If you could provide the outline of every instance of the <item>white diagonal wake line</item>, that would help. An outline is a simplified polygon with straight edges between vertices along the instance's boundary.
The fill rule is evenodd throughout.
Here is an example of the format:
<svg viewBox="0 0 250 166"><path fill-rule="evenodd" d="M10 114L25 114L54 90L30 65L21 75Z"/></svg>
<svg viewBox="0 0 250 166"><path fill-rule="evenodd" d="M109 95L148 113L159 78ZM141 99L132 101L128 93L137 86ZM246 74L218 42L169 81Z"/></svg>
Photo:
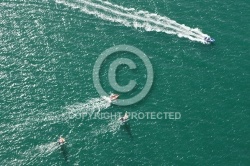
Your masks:
<svg viewBox="0 0 250 166"><path fill-rule="evenodd" d="M73 8L78 8L83 12L88 14L93 15L104 20L115 22L122 24L128 27L141 28L147 31L165 32L164 33L177 35L178 37L182 37L190 39L190 40L200 42L205 44L204 37L209 35L203 33L197 28L193 29L189 27L182 24L177 23L176 21L172 20L165 16L161 16L154 13L150 13L146 11L137 11L132 8L127 8L117 5L111 3L106 1L98 0L91 1L85 0L54 0L57 2Z"/></svg>

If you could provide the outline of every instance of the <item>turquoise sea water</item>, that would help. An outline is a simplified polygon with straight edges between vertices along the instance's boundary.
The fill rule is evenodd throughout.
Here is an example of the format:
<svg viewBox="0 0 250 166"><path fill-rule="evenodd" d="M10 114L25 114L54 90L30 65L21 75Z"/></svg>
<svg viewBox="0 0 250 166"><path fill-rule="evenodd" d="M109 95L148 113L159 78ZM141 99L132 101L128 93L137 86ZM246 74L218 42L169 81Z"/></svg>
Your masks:
<svg viewBox="0 0 250 166"><path fill-rule="evenodd" d="M169 1L165 0L127 1L111 0L107 1L59 0L13 0L9 1L1 0L0 5L0 111L0 165L127 165L250 165L249 99L250 63L249 53L250 5L248 0L230 1L187 1L181 0ZM123 107L109 104L101 99L94 86L92 76L93 67L100 54L105 50L113 46L121 44L131 45L140 49L150 58L154 71L154 81L150 93L141 101L133 105ZM113 119L68 118L73 116L94 111L101 113L123 112L181 112L180 120L162 119L130 119L127 124L121 125ZM143 64L130 54L121 54L136 61L139 67L138 71L130 72L125 66L119 70L117 80L122 85L126 85L130 79L136 79L139 84L134 92L120 95L126 98L139 92L145 80ZM102 68L102 83L107 92L114 92L108 83L106 67L110 64L113 59L120 54L116 54ZM206 34L216 38L216 43L212 45L202 43L202 37ZM67 142L62 148L55 143L59 135L63 135Z"/></svg>

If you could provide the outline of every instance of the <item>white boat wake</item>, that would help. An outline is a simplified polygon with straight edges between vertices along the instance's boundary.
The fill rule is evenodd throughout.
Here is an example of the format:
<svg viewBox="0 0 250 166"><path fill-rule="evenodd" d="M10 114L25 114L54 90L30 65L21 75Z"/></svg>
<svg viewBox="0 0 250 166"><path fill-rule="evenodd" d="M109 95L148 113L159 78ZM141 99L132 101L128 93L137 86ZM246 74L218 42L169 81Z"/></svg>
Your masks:
<svg viewBox="0 0 250 166"><path fill-rule="evenodd" d="M122 124L123 126L123 123L118 119L121 117L117 116L115 117L114 117L110 119L108 124L102 125L95 128L93 130L91 133L95 136L99 135L100 134L111 133L115 134L120 128Z"/></svg>
<svg viewBox="0 0 250 166"><path fill-rule="evenodd" d="M88 100L84 103L77 103L64 107L64 111L62 114L61 110L56 111L45 114L41 113L42 114L37 114L36 116L32 116L28 118L24 121L23 125L28 126L32 124L34 124L44 122L50 122L50 124L53 124L64 121L69 121L72 119L79 119L79 118L83 119L87 117L92 117L94 114L95 112L95 115L99 114L100 111L107 108L111 106L111 101L108 100L102 97L98 98L93 98L89 100Z"/></svg>
<svg viewBox="0 0 250 166"><path fill-rule="evenodd" d="M33 147L26 151L22 154L22 157L25 158L28 156L32 156L31 157L27 159L25 165L34 165L35 162L39 161L41 157L46 157L50 156L54 151L55 153L55 150L59 148L59 144L58 146L57 142L53 142L49 143L40 145L37 145L34 149Z"/></svg>
<svg viewBox="0 0 250 166"><path fill-rule="evenodd" d="M38 145L36 148L36 150L38 150L40 154L49 154L53 152L54 151L59 148L59 146L57 142L53 142L45 144L41 145Z"/></svg>
<svg viewBox="0 0 250 166"><path fill-rule="evenodd" d="M165 16L161 16L154 13L150 13L146 11L138 11L133 8L128 8L113 4L109 2L100 0L55 0L57 3L66 5L75 9L79 9L83 12L88 14L93 15L104 20L115 22L119 23L128 27L141 28L147 31L153 31L176 35L180 37L188 38L190 40L200 42L204 44L208 44L204 41L204 37L207 37L208 35L203 33L197 28L191 28L182 24L177 23L176 21L172 20Z"/></svg>
<svg viewBox="0 0 250 166"><path fill-rule="evenodd" d="M69 115L86 114L91 115L95 112L99 113L102 109L106 109L107 108L111 105L111 101L109 101L102 97L98 98L94 98L89 100L85 103L77 103L66 107L66 110L69 110L60 116L64 116Z"/></svg>

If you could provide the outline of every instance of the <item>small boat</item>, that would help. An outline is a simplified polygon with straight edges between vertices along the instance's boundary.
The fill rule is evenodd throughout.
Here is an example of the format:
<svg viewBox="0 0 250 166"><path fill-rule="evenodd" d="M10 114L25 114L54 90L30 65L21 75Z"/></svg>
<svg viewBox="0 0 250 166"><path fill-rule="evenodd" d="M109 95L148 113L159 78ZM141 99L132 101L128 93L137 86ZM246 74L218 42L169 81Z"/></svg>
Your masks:
<svg viewBox="0 0 250 166"><path fill-rule="evenodd" d="M61 145L65 144L66 143L64 138L61 136L60 137L58 141L58 144Z"/></svg>
<svg viewBox="0 0 250 166"><path fill-rule="evenodd" d="M111 94L109 98L110 98L111 102L112 101L116 100L119 96L118 94Z"/></svg>
<svg viewBox="0 0 250 166"><path fill-rule="evenodd" d="M212 38L208 36L209 37L205 37L204 39L207 43L211 43L215 42L215 39Z"/></svg>
<svg viewBox="0 0 250 166"><path fill-rule="evenodd" d="M124 123L128 121L129 119L129 115L128 117L127 111L124 116L118 119L123 123Z"/></svg>

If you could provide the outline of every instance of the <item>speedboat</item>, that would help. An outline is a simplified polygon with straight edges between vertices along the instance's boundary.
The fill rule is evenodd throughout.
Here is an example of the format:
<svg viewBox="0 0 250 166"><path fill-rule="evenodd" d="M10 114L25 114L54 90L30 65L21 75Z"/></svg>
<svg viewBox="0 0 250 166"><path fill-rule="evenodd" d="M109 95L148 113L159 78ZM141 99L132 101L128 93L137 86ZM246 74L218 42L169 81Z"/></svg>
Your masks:
<svg viewBox="0 0 250 166"><path fill-rule="evenodd" d="M112 101L117 99L119 96L118 94L111 94L110 97L111 102Z"/></svg>
<svg viewBox="0 0 250 166"><path fill-rule="evenodd" d="M207 43L211 43L215 42L215 39L212 38L208 36L209 37L205 37L204 39Z"/></svg>
<svg viewBox="0 0 250 166"><path fill-rule="evenodd" d="M120 96L117 94L111 94L111 95L107 97L108 96L102 96L103 99L110 103L118 98Z"/></svg>

